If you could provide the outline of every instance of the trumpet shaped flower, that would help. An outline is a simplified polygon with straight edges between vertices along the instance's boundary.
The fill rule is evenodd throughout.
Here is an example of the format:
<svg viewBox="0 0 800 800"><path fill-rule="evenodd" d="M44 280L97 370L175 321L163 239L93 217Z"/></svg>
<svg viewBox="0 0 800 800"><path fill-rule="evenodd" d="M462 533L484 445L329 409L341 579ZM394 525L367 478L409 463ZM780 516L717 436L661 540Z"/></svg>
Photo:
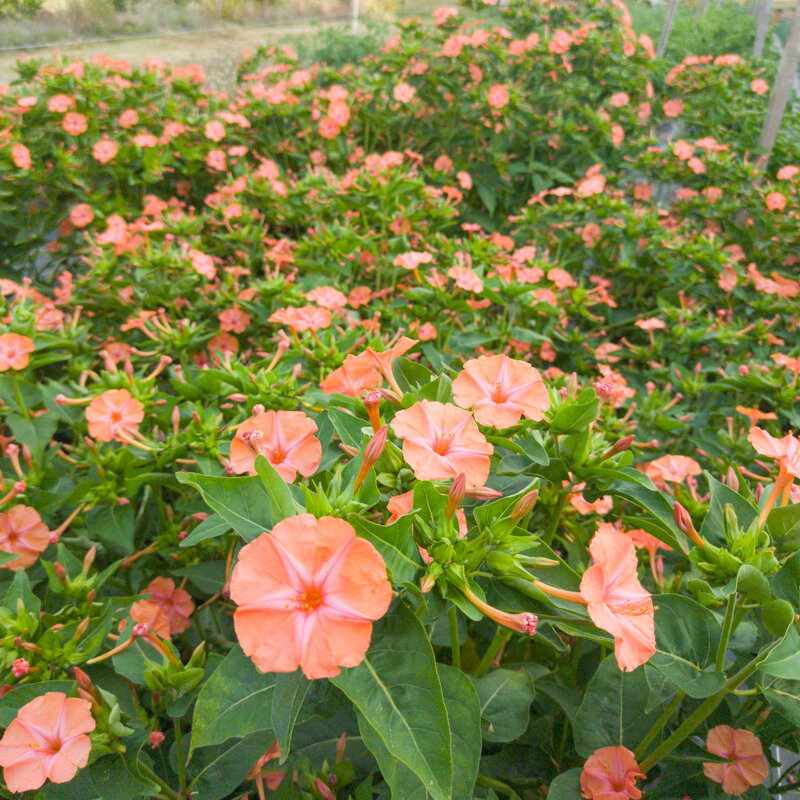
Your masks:
<svg viewBox="0 0 800 800"><path fill-rule="evenodd" d="M645 778L630 750L622 746L608 746L597 750L586 761L580 776L580 785L582 796L588 800L639 800L643 795L635 785L637 778Z"/></svg>
<svg viewBox="0 0 800 800"><path fill-rule="evenodd" d="M423 400L406 409L397 412L391 424L393 432L403 440L403 456L419 480L439 480L457 476L463 472L466 476L467 488L482 487L488 476L493 447L479 430L470 412L448 403Z"/></svg>
<svg viewBox="0 0 800 800"><path fill-rule="evenodd" d="M501 355L483 356L466 362L462 371L453 382L453 391L456 404L464 408L473 408L474 416L478 423L498 428L507 428L517 423L522 416L534 420L541 420L550 404L549 394L537 370L526 362Z"/></svg>
<svg viewBox="0 0 800 800"><path fill-rule="evenodd" d="M392 595L384 561L372 544L356 536L354 528L344 520L326 516L316 519L312 514L305 513L283 520L242 549L231 579L231 597L238 607L234 614L234 625L241 647L261 671L291 672L300 667L309 679L337 676L341 666L352 667L361 663L370 643L373 621L381 618L387 611Z"/></svg>
<svg viewBox="0 0 800 800"><path fill-rule="evenodd" d="M108 390L92 400L85 412L88 423L89 434L98 441L107 442L114 440L121 441L127 441L133 433L138 432L138 428L144 417L144 410L142 404L125 389L119 390Z"/></svg>
<svg viewBox="0 0 800 800"><path fill-rule="evenodd" d="M724 792L733 795L745 793L750 787L762 784L769 774L769 767L764 755L761 740L750 731L743 729L735 729L727 725L719 725L709 731L706 742L707 749L712 754L729 759L732 763L703 763L704 774L713 781L721 784Z"/></svg>
<svg viewBox="0 0 800 800"><path fill-rule="evenodd" d="M34 342L28 337L14 333L7 333L0 336L0 372L4 372L8 370L20 370L28 366L30 353L34 351Z"/></svg>
<svg viewBox="0 0 800 800"><path fill-rule="evenodd" d="M0 513L0 551L17 555L18 557L0 567L15 570L31 566L50 543L50 532L47 526L43 523L39 514L34 508L23 505L16 505L6 513Z"/></svg>
<svg viewBox="0 0 800 800"><path fill-rule="evenodd" d="M612 634L615 640L615 654L620 670L630 671L643 664L655 653L654 609L651 596L640 584L637 573L637 559L633 541L625 534L605 526L597 532L590 543L589 548L593 563L585 572L581 580L580 591L587 603L587 610L592 621L600 628Z"/></svg>

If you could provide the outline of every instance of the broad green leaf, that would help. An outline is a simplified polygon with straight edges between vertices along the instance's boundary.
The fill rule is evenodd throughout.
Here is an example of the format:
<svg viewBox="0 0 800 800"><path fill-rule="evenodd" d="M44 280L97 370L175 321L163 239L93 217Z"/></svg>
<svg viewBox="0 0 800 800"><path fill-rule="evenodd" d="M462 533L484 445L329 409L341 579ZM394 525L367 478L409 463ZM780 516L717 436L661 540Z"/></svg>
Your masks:
<svg viewBox="0 0 800 800"><path fill-rule="evenodd" d="M0 566L4 565L20 557L18 554L11 553L0 551Z"/></svg>
<svg viewBox="0 0 800 800"><path fill-rule="evenodd" d="M711 496L709 511L704 520L699 533L703 537L716 546L725 546L723 521L724 508L726 504L732 505L740 525L745 531L758 513L756 508L738 493L716 479L706 471L705 475L709 485Z"/></svg>
<svg viewBox="0 0 800 800"><path fill-rule="evenodd" d="M564 434L576 431L589 426L596 418L599 410L600 402L594 389L587 389L580 393L575 399L564 404L555 413L550 424L550 431L555 434Z"/></svg>
<svg viewBox="0 0 800 800"><path fill-rule="evenodd" d="M255 469L266 487L273 526L281 520L296 515L298 511L288 484L278 473L264 456L260 455L255 458Z"/></svg>
<svg viewBox="0 0 800 800"><path fill-rule="evenodd" d="M206 746L220 744L231 738L242 738L252 733L268 731L271 737L273 728L271 717L275 684L275 675L271 673L261 673L237 645L230 652L201 689L195 707L192 726L191 751Z"/></svg>
<svg viewBox="0 0 800 800"><path fill-rule="evenodd" d="M471 678L478 695L484 739L491 742L510 742L522 736L528 726L530 705L534 698L534 689L527 671L520 672L509 669L494 669L480 678Z"/></svg>
<svg viewBox="0 0 800 800"><path fill-rule="evenodd" d="M360 515L354 514L347 518L355 529L357 534L371 543L384 559L393 582L400 583L413 581L422 567L422 563L418 548L412 534L412 519L408 515L401 517L390 525L383 525L369 521Z"/></svg>
<svg viewBox="0 0 800 800"><path fill-rule="evenodd" d="M38 461L41 457L44 450L52 439L58 424L58 417L52 412L38 416L30 421L17 414L8 414L5 420L16 440L29 448L34 458Z"/></svg>
<svg viewBox="0 0 800 800"><path fill-rule="evenodd" d="M656 608L655 615L656 651L649 662L676 685L691 697L706 698L721 688L725 680L724 674L716 671L706 671L706 667L714 664L721 635L721 627L712 613L688 597L677 595L658 595L653 598Z"/></svg>
<svg viewBox="0 0 800 800"><path fill-rule="evenodd" d="M790 505L774 507L768 515L766 524L780 552L790 552L800 549L800 503Z"/></svg>
<svg viewBox="0 0 800 800"><path fill-rule="evenodd" d="M442 684L451 731L453 770L452 800L472 800L473 790L479 767L482 745L480 729L480 709L477 696L467 677L461 671L445 665L436 664ZM429 800L431 795L412 771L389 753L382 739L363 716L359 715L359 726L366 744L376 757L383 776L392 791L392 800Z"/></svg>
<svg viewBox="0 0 800 800"><path fill-rule="evenodd" d="M759 669L764 673L779 678L783 678L795 680L800 674L800 637L796 626L792 626L787 631L782 641L772 650L761 664Z"/></svg>
<svg viewBox="0 0 800 800"><path fill-rule="evenodd" d="M746 596L752 601L762 604L767 602L771 598L772 594L771 588L769 582L762 572L752 565L747 564L743 564L739 569L736 580L736 590Z"/></svg>
<svg viewBox="0 0 800 800"><path fill-rule="evenodd" d="M372 432L369 423L339 408L330 408L328 411L328 416L340 440L345 444L351 447L361 449L366 431Z"/></svg>
<svg viewBox="0 0 800 800"><path fill-rule="evenodd" d="M198 490L207 504L248 542L253 540L263 532L270 531L273 525L270 505L267 492L260 476L221 477L191 473L177 473L176 478L182 483L192 486Z"/></svg>
<svg viewBox="0 0 800 800"><path fill-rule="evenodd" d="M437 671L433 652L424 628L411 611L401 602L375 626L371 646L360 666L344 670L330 681L349 697L360 714L375 732L390 755L416 774L434 800L450 800L452 796L453 767L451 735L441 682Z"/></svg>
<svg viewBox="0 0 800 800"><path fill-rule="evenodd" d="M70 680L62 680L58 681L49 681L22 685L12 690L0 699L0 727L6 728L16 716L20 708L37 697L49 692L61 692L68 695L75 687L75 682Z"/></svg>
<svg viewBox="0 0 800 800"><path fill-rule="evenodd" d="M629 672L621 672L614 657L610 656L603 660L589 683L573 724L573 734L576 751L585 759L600 747L622 745L634 750L659 716L659 709L650 713L644 712L650 692L643 668Z"/></svg>
<svg viewBox="0 0 800 800"><path fill-rule="evenodd" d="M133 506L129 504L124 506L104 504L91 509L86 516L86 527L91 539L98 539L107 545L113 552L123 555L130 555L133 551L135 526Z"/></svg>
<svg viewBox="0 0 800 800"><path fill-rule="evenodd" d="M761 617L765 628L775 636L781 637L784 636L788 628L794 621L794 610L791 604L787 600L780 599L771 601L763 605L761 609Z"/></svg>
<svg viewBox="0 0 800 800"><path fill-rule="evenodd" d="M563 773L553 780L549 788L547 796L547 800L577 800L581 797L580 782L581 767L576 767Z"/></svg>
<svg viewBox="0 0 800 800"><path fill-rule="evenodd" d="M189 547L206 540L219 537L231 530L231 525L225 520L215 514L211 514L208 518L204 520L180 543L180 547Z"/></svg>
<svg viewBox="0 0 800 800"><path fill-rule="evenodd" d="M773 707L792 724L800 728L800 679L791 680L791 679L762 678L761 690L768 702Z"/></svg>
<svg viewBox="0 0 800 800"><path fill-rule="evenodd" d="M273 732L261 730L251 733L244 738L211 747L203 747L193 752L189 764L189 772L192 782L192 800L220 800L228 795L239 786L258 759L268 751L274 740Z"/></svg>
<svg viewBox="0 0 800 800"><path fill-rule="evenodd" d="M292 673L276 673L272 705L272 723L278 741L280 752L280 763L283 763L289 754L292 732L306 696L312 684L299 669Z"/></svg>
<svg viewBox="0 0 800 800"><path fill-rule="evenodd" d="M648 531L674 549L687 553L688 549L685 535L676 527L673 516L674 512L673 504L661 493L644 485L627 480L615 482L608 490L610 494L625 498L643 508L655 517L658 525L649 526Z"/></svg>
<svg viewBox="0 0 800 800"><path fill-rule="evenodd" d="M26 570L18 570L14 573L14 577L3 599L3 605L15 613L20 602L27 612L34 615L39 615L41 608L41 602L31 589L28 574Z"/></svg>
<svg viewBox="0 0 800 800"><path fill-rule="evenodd" d="M778 571L773 578L773 592L776 598L785 600L792 604L795 608L800 608L800 551L787 560Z"/></svg>

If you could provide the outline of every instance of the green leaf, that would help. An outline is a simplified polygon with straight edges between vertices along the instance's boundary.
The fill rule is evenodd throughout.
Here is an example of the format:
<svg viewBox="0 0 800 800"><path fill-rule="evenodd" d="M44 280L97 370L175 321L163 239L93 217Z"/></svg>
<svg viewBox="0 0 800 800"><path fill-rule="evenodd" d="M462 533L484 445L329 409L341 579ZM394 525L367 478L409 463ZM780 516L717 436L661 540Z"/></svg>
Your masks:
<svg viewBox="0 0 800 800"><path fill-rule="evenodd" d="M20 557L19 554L9 553L0 550L0 566L4 565Z"/></svg>
<svg viewBox="0 0 800 800"><path fill-rule="evenodd" d="M306 696L312 684L299 669L292 673L279 673L275 675L275 682L272 703L272 723L278 742L280 753L280 763L284 762L289 754L292 732Z"/></svg>
<svg viewBox="0 0 800 800"><path fill-rule="evenodd" d="M787 630L788 626L792 624L794 620L794 610L791 604L787 600L779 599L764 604L761 609L761 616L764 626L768 632L778 637L783 637Z"/></svg>
<svg viewBox="0 0 800 800"><path fill-rule="evenodd" d="M759 669L764 673L779 678L796 679L800 672L800 637L796 627L792 626L787 631L782 641L772 650L761 664Z"/></svg>
<svg viewBox="0 0 800 800"><path fill-rule="evenodd" d="M644 485L625 480L616 482L609 488L608 493L622 497L645 509L656 518L657 525L648 526L646 530L676 550L688 553L688 548L685 535L679 530L675 524L673 516L674 512L673 504L657 490L648 488Z"/></svg>
<svg viewBox="0 0 800 800"><path fill-rule="evenodd" d="M13 435L17 441L28 446L35 460L39 460L48 444L52 439L58 424L58 418L53 412L38 416L30 421L17 414L7 414L6 421Z"/></svg>
<svg viewBox="0 0 800 800"><path fill-rule="evenodd" d="M231 530L231 525L225 520L215 514L211 514L208 518L204 520L180 543L180 547L190 547L202 541L222 536Z"/></svg>
<svg viewBox="0 0 800 800"><path fill-rule="evenodd" d="M736 580L736 591L745 595L751 600L760 604L766 603L771 598L772 594L771 588L769 582L762 572L752 565L747 564L743 564L739 569Z"/></svg>
<svg viewBox="0 0 800 800"><path fill-rule="evenodd" d="M204 747L193 752L189 765L189 773L192 778L192 800L220 800L228 795L241 784L249 771L260 757L266 753L274 740L272 732L259 731L250 734L244 738L215 747Z"/></svg>
<svg viewBox="0 0 800 800"><path fill-rule="evenodd" d="M599 748L622 744L632 751L653 725L659 714L658 709L650 713L645 712L649 691L644 669L637 669L631 672L621 672L613 656L603 660L589 683L573 724L573 735L575 747L579 755L586 758Z"/></svg>
<svg viewBox="0 0 800 800"><path fill-rule="evenodd" d="M758 510L743 497L729 487L714 478L710 473L706 472L705 475L707 479L711 495L709 510L699 531L700 535L716 546L725 546L725 541L723 521L724 508L726 504L732 505L741 528L746 530L757 515Z"/></svg>
<svg viewBox="0 0 800 800"><path fill-rule="evenodd" d="M288 484L263 455L258 455L255 460L255 468L267 491L273 527L280 520L297 515L298 511Z"/></svg>
<svg viewBox="0 0 800 800"><path fill-rule="evenodd" d="M793 680L787 679L766 678L762 679L761 690L768 702L772 706L783 716L796 727L800 728L800 679Z"/></svg>
<svg viewBox="0 0 800 800"><path fill-rule="evenodd" d="M447 665L437 664L437 668L442 685L450 723L453 766L452 800L472 800L474 786L478 771L482 746L480 726L480 709L477 695L468 678L461 671ZM398 800L429 800L431 795L412 771L389 753L382 739L363 716L359 715L359 727L365 742L376 758L384 778L392 791L392 797Z"/></svg>
<svg viewBox="0 0 800 800"><path fill-rule="evenodd" d="M271 673L261 673L239 647L235 646L201 689L194 710L190 751L206 746L219 744L231 738L242 738L252 733L268 731L272 737L273 724L271 718L275 685L275 675Z"/></svg>
<svg viewBox="0 0 800 800"><path fill-rule="evenodd" d="M508 669L494 669L480 678L471 678L478 696L483 727L483 739L492 742L510 742L522 736L528 726L530 705L534 698L534 688L527 671L518 672Z"/></svg>
<svg viewBox="0 0 800 800"><path fill-rule="evenodd" d="M442 686L436 667L434 654L424 628L411 611L401 602L374 627L372 645L360 666L344 670L330 681L348 696L360 714L375 732L390 755L414 773L434 800L450 800L452 796L453 767L451 734Z"/></svg>
<svg viewBox="0 0 800 800"><path fill-rule="evenodd" d="M135 527L133 505L120 506L116 505L101 505L91 509L86 516L86 527L92 539L98 538L113 551L122 555L130 555L134 548L134 532Z"/></svg>
<svg viewBox="0 0 800 800"><path fill-rule="evenodd" d="M581 796L580 781L581 767L576 767L558 776L550 785L547 796L547 800L578 800Z"/></svg>
<svg viewBox="0 0 800 800"><path fill-rule="evenodd" d="M704 671L706 667L714 664L721 635L721 628L712 612L686 596L671 595L658 595L653 598L654 605L658 607L655 613L656 653L650 658L650 663L688 695L695 698L705 698L719 690L725 681L724 673L713 671Z"/></svg>
<svg viewBox="0 0 800 800"><path fill-rule="evenodd" d="M787 560L781 567L773 578L773 593L776 598L785 600L792 604L795 608L800 608L800 551Z"/></svg>
<svg viewBox="0 0 800 800"><path fill-rule="evenodd" d="M767 527L780 551L789 552L800 549L800 503L792 505L773 507L766 520Z"/></svg>
<svg viewBox="0 0 800 800"><path fill-rule="evenodd" d="M3 599L3 605L14 613L16 613L19 601L28 613L38 616L41 609L41 602L31 589L27 572L24 570L18 570L14 573L14 577Z"/></svg>
<svg viewBox="0 0 800 800"><path fill-rule="evenodd" d="M408 515L401 517L389 526L372 522L354 513L347 518L355 529L358 536L367 540L373 545L383 558L394 584L414 581L422 563L418 548L412 535L412 518Z"/></svg>
<svg viewBox="0 0 800 800"><path fill-rule="evenodd" d="M270 531L273 525L270 504L261 476L221 477L204 475L197 473L177 473L176 478L182 483L192 486L198 490L207 504L248 542L253 540L265 531Z"/></svg>
<svg viewBox="0 0 800 800"><path fill-rule="evenodd" d="M580 393L574 400L564 404L556 412L550 424L550 429L553 434L564 434L582 429L589 426L596 418L600 407L600 401L593 389L587 389Z"/></svg>
<svg viewBox="0 0 800 800"><path fill-rule="evenodd" d="M339 408L330 408L328 411L328 417L341 441L348 446L356 448L360 450L363 444L365 429L371 433L371 429L368 423Z"/></svg>

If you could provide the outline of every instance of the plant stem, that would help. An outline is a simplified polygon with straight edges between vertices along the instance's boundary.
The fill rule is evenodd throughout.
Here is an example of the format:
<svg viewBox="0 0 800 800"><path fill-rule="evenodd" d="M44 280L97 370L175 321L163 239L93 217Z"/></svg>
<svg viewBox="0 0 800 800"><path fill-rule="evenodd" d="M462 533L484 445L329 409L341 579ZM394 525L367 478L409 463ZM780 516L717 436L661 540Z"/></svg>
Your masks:
<svg viewBox="0 0 800 800"><path fill-rule="evenodd" d="M557 502L545 533L542 539L544 543L549 545L552 541L558 526L570 487L566 487L560 491Z"/></svg>
<svg viewBox="0 0 800 800"><path fill-rule="evenodd" d="M794 762L782 772L776 780L769 786L769 791L773 791L777 787L779 786L789 773L793 771L800 763L800 758Z"/></svg>
<svg viewBox="0 0 800 800"><path fill-rule="evenodd" d="M645 773L686 739L717 708L731 691L736 688L754 672L769 652L777 645L780 640L776 640L763 651L730 678L726 682L720 690L706 699L675 731L640 764L641 771Z"/></svg>
<svg viewBox="0 0 800 800"><path fill-rule="evenodd" d="M15 374L12 379L15 397L20 408L20 413L26 420L30 420L30 415L24 400L20 387L18 378Z"/></svg>
<svg viewBox="0 0 800 800"><path fill-rule="evenodd" d="M648 732L638 745L634 754L634 758L638 761L652 741L656 738L686 695L684 690L678 691L673 699L667 706Z"/></svg>
<svg viewBox="0 0 800 800"><path fill-rule="evenodd" d="M170 800L180 800L179 795L162 779L151 769L144 764L141 760L137 760L137 766L142 775L151 780L159 786L163 794Z"/></svg>
<svg viewBox="0 0 800 800"><path fill-rule="evenodd" d="M460 644L458 628L458 610L456 606L452 605L449 610L449 627L451 647L452 666L461 670L461 661Z"/></svg>
<svg viewBox="0 0 800 800"><path fill-rule="evenodd" d="M485 674L495 658L510 638L512 633L512 629L498 625L494 636L488 648L485 652L475 672L475 676L478 678Z"/></svg>
<svg viewBox="0 0 800 800"><path fill-rule="evenodd" d="M718 672L724 671L725 656L727 651L727 646L732 632L734 613L737 594L734 590L728 597L728 601L724 619L722 633L717 653L715 667Z"/></svg>
<svg viewBox="0 0 800 800"><path fill-rule="evenodd" d="M476 784L484 787L493 789L507 796L513 800L522 800L519 796L512 788L502 781L496 780L484 775L479 774L476 780Z"/></svg>
<svg viewBox="0 0 800 800"><path fill-rule="evenodd" d="M181 720L177 717L173 719L175 734L176 754L176 758L178 766L179 788L181 798L186 797L186 773L181 724Z"/></svg>

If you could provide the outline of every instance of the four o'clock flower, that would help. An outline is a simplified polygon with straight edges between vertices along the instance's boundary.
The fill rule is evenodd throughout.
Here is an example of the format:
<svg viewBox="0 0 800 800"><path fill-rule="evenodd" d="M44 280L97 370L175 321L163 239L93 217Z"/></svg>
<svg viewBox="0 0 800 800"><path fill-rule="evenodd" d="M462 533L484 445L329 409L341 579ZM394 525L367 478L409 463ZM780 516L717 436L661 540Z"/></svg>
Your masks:
<svg viewBox="0 0 800 800"><path fill-rule="evenodd" d="M706 749L712 754L729 759L731 763L709 762L703 764L704 774L711 780L721 784L724 792L733 795L739 795L745 792L751 787L763 783L769 773L769 767L764 755L761 740L750 731L743 729L735 729L727 725L719 725L709 730L706 742Z"/></svg>
<svg viewBox="0 0 800 800"><path fill-rule="evenodd" d="M597 750L587 759L580 776L580 785L582 797L588 800L639 800L643 794L636 786L636 779L646 777L639 767L632 752L623 746L609 746Z"/></svg>
<svg viewBox="0 0 800 800"><path fill-rule="evenodd" d="M758 519L759 527L763 525L770 511L781 494L788 491L796 478L800 478L800 439L789 433L780 439L776 439L762 429L754 426L750 429L748 440L759 453L776 459L779 469L779 473L772 490L766 500Z"/></svg>

